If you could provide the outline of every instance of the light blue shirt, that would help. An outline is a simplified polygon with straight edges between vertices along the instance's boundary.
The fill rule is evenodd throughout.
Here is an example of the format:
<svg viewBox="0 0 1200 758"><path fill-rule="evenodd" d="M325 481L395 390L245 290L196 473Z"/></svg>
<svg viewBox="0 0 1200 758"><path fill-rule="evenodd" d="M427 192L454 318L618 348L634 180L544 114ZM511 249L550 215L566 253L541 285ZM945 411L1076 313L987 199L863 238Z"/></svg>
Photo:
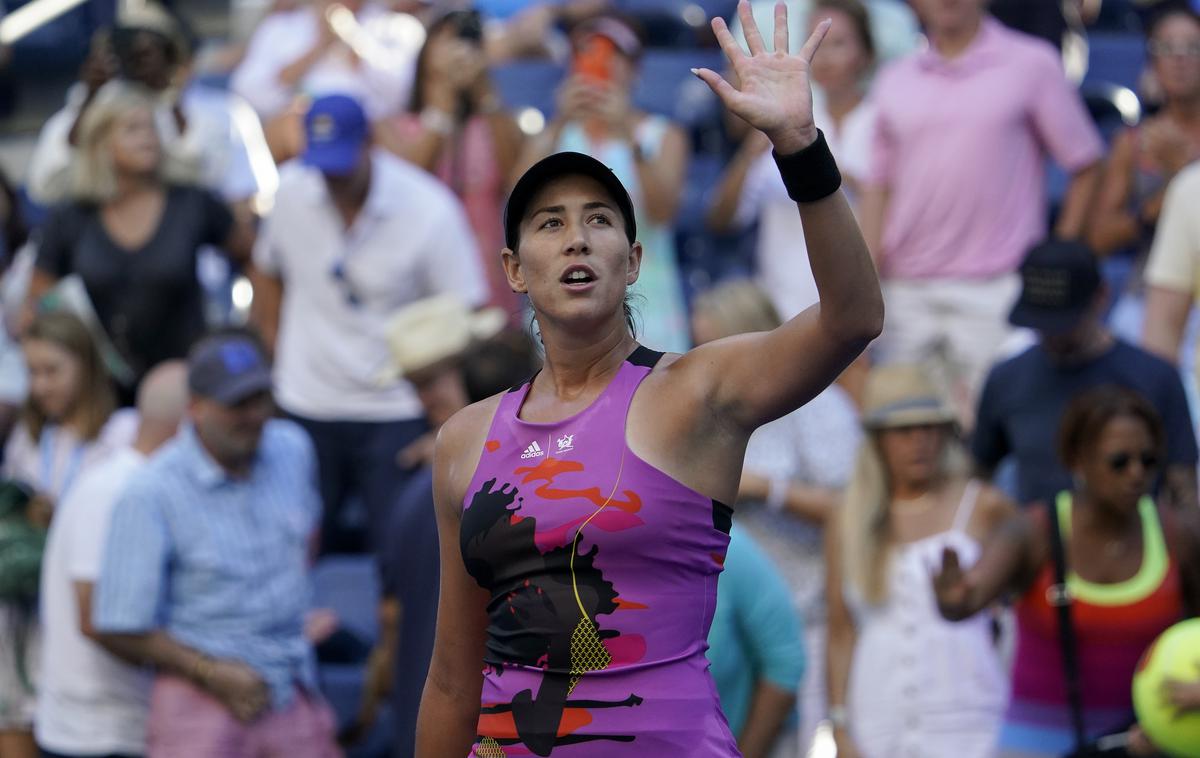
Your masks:
<svg viewBox="0 0 1200 758"><path fill-rule="evenodd" d="M741 732L748 717L755 689L760 680L765 680L788 692L797 691L805 669L805 657L801 623L783 577L755 540L735 523L719 583L716 609L708 640L710 648L707 653L722 707L734 736Z"/></svg>
<svg viewBox="0 0 1200 758"><path fill-rule="evenodd" d="M302 630L311 594L308 567L309 538L318 524L321 506L316 481L316 463L312 443L303 430L289 421L271 420L264 429L256 461L247 479L230 479L202 447L192 427L185 428L131 479L114 510L96 595L92 621L99 632L140 633L161 629L178 641L211 656L240 660L254 669L270 686L274 708L284 708L294 697L296 683L312 691L316 686L314 653Z"/></svg>

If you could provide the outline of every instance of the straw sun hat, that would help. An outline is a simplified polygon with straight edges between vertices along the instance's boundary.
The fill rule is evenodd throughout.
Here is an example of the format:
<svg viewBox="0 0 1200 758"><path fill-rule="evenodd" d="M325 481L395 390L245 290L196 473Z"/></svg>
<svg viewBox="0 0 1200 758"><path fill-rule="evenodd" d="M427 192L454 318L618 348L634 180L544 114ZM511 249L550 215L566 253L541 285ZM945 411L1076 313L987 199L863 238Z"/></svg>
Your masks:
<svg viewBox="0 0 1200 758"><path fill-rule="evenodd" d="M439 295L414 302L398 311L388 320L387 337L392 363L392 377L409 376L463 354L473 343L493 337L503 329L507 321L505 314L497 307L474 311L459 299L451 295Z"/></svg>
<svg viewBox="0 0 1200 758"><path fill-rule="evenodd" d="M920 366L897 365L877 368L868 377L864 394L862 424L867 430L875 430L913 426L948 424L956 422L956 415L946 400L944 394Z"/></svg>

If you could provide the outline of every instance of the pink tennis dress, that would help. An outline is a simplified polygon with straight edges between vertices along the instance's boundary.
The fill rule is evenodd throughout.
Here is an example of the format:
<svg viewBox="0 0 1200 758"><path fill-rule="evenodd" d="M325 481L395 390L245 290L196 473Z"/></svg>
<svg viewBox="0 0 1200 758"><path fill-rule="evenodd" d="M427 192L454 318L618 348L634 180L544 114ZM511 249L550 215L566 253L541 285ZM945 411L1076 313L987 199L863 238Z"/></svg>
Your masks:
<svg viewBox="0 0 1200 758"><path fill-rule="evenodd" d="M517 417L531 384L509 391L499 404L464 504L460 539L466 569L490 595L481 712L472 757L533 756L572 758L639 756L718 758L740 755L720 708L705 653L730 526L730 508L687 488L637 457L625 443L625 427L632 396L662 354L638 347L603 392L585 411L553 424L528 423Z"/></svg>

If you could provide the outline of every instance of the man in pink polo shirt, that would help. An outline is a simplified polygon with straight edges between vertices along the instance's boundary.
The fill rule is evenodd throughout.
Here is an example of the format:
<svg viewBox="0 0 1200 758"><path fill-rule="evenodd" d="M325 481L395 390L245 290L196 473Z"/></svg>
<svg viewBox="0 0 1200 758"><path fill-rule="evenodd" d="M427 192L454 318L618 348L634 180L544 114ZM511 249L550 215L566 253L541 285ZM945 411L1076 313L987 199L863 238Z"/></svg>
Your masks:
<svg viewBox="0 0 1200 758"><path fill-rule="evenodd" d="M1046 43L1008 29L985 13L986 0L911 0L926 29L930 46L887 67L876 79L871 93L879 114L873 154L862 203L862 226L883 278L889 318L875 356L882 362L923 362L940 355L966 421L980 383L1008 332L1006 316L1020 288L1016 270L1027 251L1046 236L1045 154L1069 171L1072 178L1053 234L1070 239L1080 235L1096 181L1104 146L1076 91L1066 80L1056 51Z"/></svg>

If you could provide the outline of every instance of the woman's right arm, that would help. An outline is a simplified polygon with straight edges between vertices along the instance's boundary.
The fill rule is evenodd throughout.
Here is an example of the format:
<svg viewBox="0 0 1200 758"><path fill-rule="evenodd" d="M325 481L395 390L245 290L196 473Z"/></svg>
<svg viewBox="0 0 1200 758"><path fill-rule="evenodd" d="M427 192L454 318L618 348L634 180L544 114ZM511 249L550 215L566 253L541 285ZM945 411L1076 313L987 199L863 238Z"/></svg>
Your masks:
<svg viewBox="0 0 1200 758"><path fill-rule="evenodd" d="M1104 256L1123 248L1135 244L1141 233L1140 220L1129 211L1129 199L1132 187L1136 143L1134 132L1127 130L1118 137L1114 144L1111 155L1104 169L1095 209L1091 216L1086 240L1098 255Z"/></svg>
<svg viewBox="0 0 1200 758"><path fill-rule="evenodd" d="M718 183L716 194L706 215L706 224L710 230L719 233L732 231L736 221L747 176L761 155L771 147L768 139L756 130L751 130L743 141L736 154Z"/></svg>
<svg viewBox="0 0 1200 758"><path fill-rule="evenodd" d="M441 584L434 650L421 702L416 735L416 755L420 758L442 758L468 755L475 738L479 714L485 644L487 594L466 571L459 547L459 537L463 497L472 472L468 470L468 447L479 434L480 413L471 413L479 406L473 406L449 420L440 430L435 450L434 477L434 496L440 548Z"/></svg>
<svg viewBox="0 0 1200 758"><path fill-rule="evenodd" d="M957 552L950 548L944 550L941 570L931 578L940 614L948 620L957 621L969 618L998 600L1007 591L1020 589L1030 579L1045 550L1030 520L1030 514L1023 512L996 491L989 488L980 494L977 507L984 522L987 535L981 556L976 564L966 571L960 567Z"/></svg>
<svg viewBox="0 0 1200 758"><path fill-rule="evenodd" d="M833 725L838 758L854 758L857 754L848 733L844 719L847 700L849 678L853 655L857 640L857 631L843 595L843 573L841 543L841 514L834 514L826 523L824 536L826 569L826 599L828 614L826 657L826 680L828 711L832 716L839 717Z"/></svg>

